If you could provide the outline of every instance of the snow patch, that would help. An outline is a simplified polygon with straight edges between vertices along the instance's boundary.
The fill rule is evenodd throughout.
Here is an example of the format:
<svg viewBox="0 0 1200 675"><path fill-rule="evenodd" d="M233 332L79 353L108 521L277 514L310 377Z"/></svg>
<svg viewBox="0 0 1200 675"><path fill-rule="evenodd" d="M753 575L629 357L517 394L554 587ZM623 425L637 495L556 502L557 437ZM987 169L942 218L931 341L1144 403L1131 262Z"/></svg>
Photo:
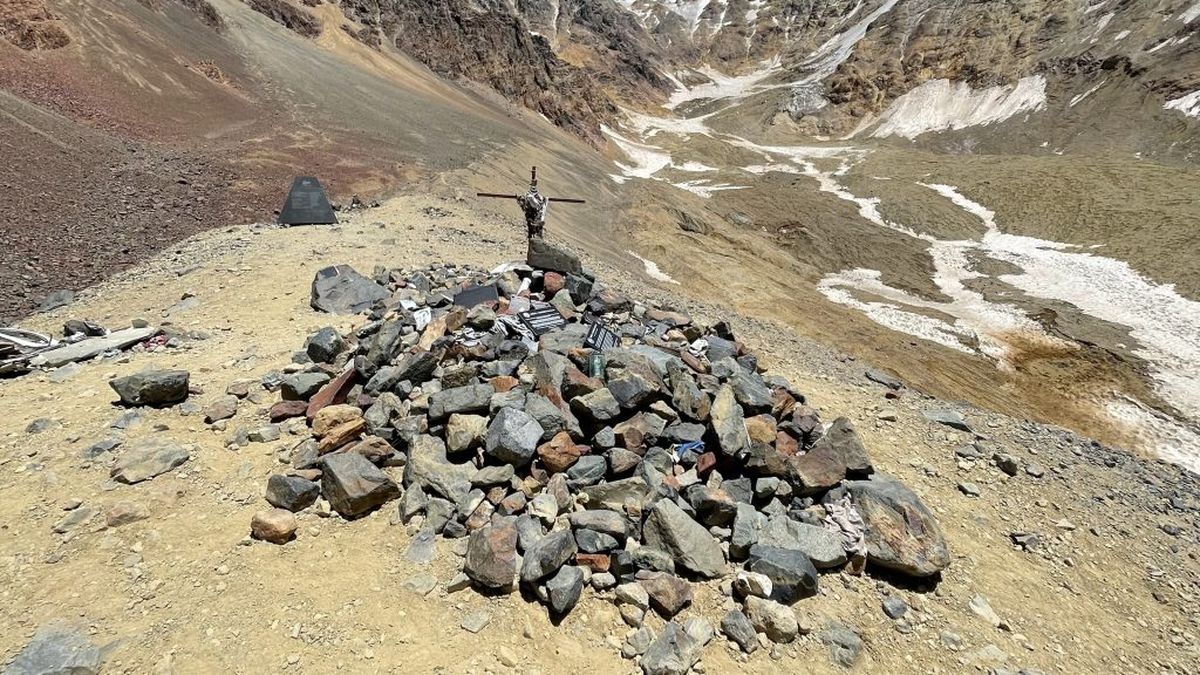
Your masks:
<svg viewBox="0 0 1200 675"><path fill-rule="evenodd" d="M759 87L760 83L778 72L782 69L781 60L777 57L760 63L758 69L742 75L729 76L708 66L701 67L696 71L709 78L709 82L691 88L675 78L671 78L677 87L663 107L672 111L687 102L705 99L713 100L740 99L768 87Z"/></svg>
<svg viewBox="0 0 1200 675"><path fill-rule="evenodd" d="M673 186L689 191L703 198L711 198L714 192L722 191L748 189L750 186L742 186L725 183L713 183L707 179L699 179L676 183L672 183Z"/></svg>
<svg viewBox="0 0 1200 675"><path fill-rule="evenodd" d="M1074 107L1088 97L1094 93L1106 83L1106 79L1083 93L1075 96L1069 101L1069 107Z"/></svg>
<svg viewBox="0 0 1200 675"><path fill-rule="evenodd" d="M1200 118L1200 89L1179 98L1168 101L1164 107L1165 109L1176 110L1188 116Z"/></svg>
<svg viewBox="0 0 1200 675"><path fill-rule="evenodd" d="M1200 17L1200 1L1197 1L1189 8L1179 15L1179 20L1186 24L1190 23Z"/></svg>
<svg viewBox="0 0 1200 675"><path fill-rule="evenodd" d="M882 121L871 135L875 137L900 136L911 140L924 133L991 124L1008 119L1018 114L1044 108L1046 103L1046 81L1040 74L1022 78L1013 86L996 86L976 91L964 83L953 83L945 79L930 80L898 98L883 115Z"/></svg>
<svg viewBox="0 0 1200 675"><path fill-rule="evenodd" d="M679 283L662 271L655 262L642 257L631 251L625 251L633 257L642 262L647 276L661 282L675 284Z"/></svg>
<svg viewBox="0 0 1200 675"><path fill-rule="evenodd" d="M1110 416L1134 433L1144 445L1150 446L1159 456L1168 461L1182 466L1195 473L1200 473L1200 455L1197 451L1200 447L1200 433L1128 397L1122 397L1107 403L1106 410Z"/></svg>

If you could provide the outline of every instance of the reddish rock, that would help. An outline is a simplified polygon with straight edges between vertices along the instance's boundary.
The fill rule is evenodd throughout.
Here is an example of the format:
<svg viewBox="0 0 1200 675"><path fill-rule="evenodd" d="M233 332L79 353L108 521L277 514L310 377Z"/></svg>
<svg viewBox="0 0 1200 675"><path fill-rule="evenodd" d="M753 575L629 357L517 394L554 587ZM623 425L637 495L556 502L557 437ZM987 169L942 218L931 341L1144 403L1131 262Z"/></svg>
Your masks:
<svg viewBox="0 0 1200 675"><path fill-rule="evenodd" d="M669 574L656 574L646 578L639 578L638 582L646 591L649 596L650 605L665 619L670 619L692 603L693 597L693 591L689 582Z"/></svg>
<svg viewBox="0 0 1200 675"><path fill-rule="evenodd" d="M319 411L327 406L344 403L350 389L353 385L357 372L352 368L348 368L325 385L309 400L306 412L307 418L311 421Z"/></svg>
<svg viewBox="0 0 1200 675"><path fill-rule="evenodd" d="M798 441L788 433L784 431L777 431L775 442L775 447L778 453L785 456L794 456L798 454L800 450Z"/></svg>
<svg viewBox="0 0 1200 675"><path fill-rule="evenodd" d="M604 387L604 383L597 378L589 377L572 364L568 364L564 373L563 387L563 392L568 400L580 396L592 393L597 390Z"/></svg>
<svg viewBox="0 0 1200 675"><path fill-rule="evenodd" d="M318 448L318 453L323 455L338 449L359 438L365 430L365 420L361 417L339 425L329 430L320 441Z"/></svg>
<svg viewBox="0 0 1200 675"><path fill-rule="evenodd" d="M391 457L395 454L393 447L384 439L374 436L366 436L360 441L348 447L347 451L356 453L362 455L375 464L379 464Z"/></svg>
<svg viewBox="0 0 1200 675"><path fill-rule="evenodd" d="M609 571L611 562L609 555L597 553L596 554L582 553L575 553L575 564L578 566L589 567L594 572L605 572Z"/></svg>
<svg viewBox="0 0 1200 675"><path fill-rule="evenodd" d="M573 442L568 432L562 431L557 434L549 441L538 447L537 452L542 463L550 474L566 472L581 456L589 451L588 446L578 445Z"/></svg>
<svg viewBox="0 0 1200 675"><path fill-rule="evenodd" d="M268 414L271 422L276 423L288 419L298 417L305 416L308 408L308 403L304 401L296 400L290 401L281 401L274 404L270 409Z"/></svg>
<svg viewBox="0 0 1200 675"><path fill-rule="evenodd" d="M715 453L711 452L705 452L699 456L695 465L698 477L705 478L715 468L717 461Z"/></svg>
<svg viewBox="0 0 1200 675"><path fill-rule="evenodd" d="M772 391L772 415L777 419L786 419L791 416L797 403L795 398L783 388L777 388Z"/></svg>
<svg viewBox="0 0 1200 675"><path fill-rule="evenodd" d="M499 376L492 378L489 382L497 393L502 393L510 391L520 385L520 381L516 378L511 376Z"/></svg>
<svg viewBox="0 0 1200 675"><path fill-rule="evenodd" d="M555 272L546 272L543 279L545 294L547 298L553 297L554 295L565 287L565 278L562 274Z"/></svg>
<svg viewBox="0 0 1200 675"><path fill-rule="evenodd" d="M694 371L701 374L705 374L709 372L708 368L701 360L694 356L689 351L683 350L680 355L682 361Z"/></svg>

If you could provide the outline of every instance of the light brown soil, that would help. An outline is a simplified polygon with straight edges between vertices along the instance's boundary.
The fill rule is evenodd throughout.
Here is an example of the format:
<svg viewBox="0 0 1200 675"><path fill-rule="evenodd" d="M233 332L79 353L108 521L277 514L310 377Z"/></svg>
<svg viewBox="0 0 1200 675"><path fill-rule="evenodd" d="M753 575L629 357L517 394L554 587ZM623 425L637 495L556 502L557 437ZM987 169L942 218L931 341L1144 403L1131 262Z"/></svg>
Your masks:
<svg viewBox="0 0 1200 675"><path fill-rule="evenodd" d="M439 541L437 561L427 570L403 559L410 533L389 523L392 508L352 523L302 514L298 540L287 545L243 544L265 483L289 441L226 450L225 435L173 410L147 411L145 421L127 432L130 441L157 433L196 447L192 459L178 470L137 486L107 485L107 469L80 461L79 450L109 434L108 424L121 413L105 380L153 366L187 368L204 393L193 398L201 406L221 395L228 383L281 367L310 331L327 324L349 329L354 320L317 314L307 306L312 272L327 264L349 263L361 270L442 260L490 266L521 254L520 232L510 221L469 209L463 202L421 196L400 198L352 217L342 228L257 229L238 227L200 235L105 283L65 310L30 318L29 328L53 329L68 317L87 317L117 328L138 316L212 334L181 349L88 364L62 385L38 374L0 384L0 652L10 659L41 622L60 617L90 628L96 643L114 645L107 664L112 672L457 672L627 673L636 670L607 640L621 641L627 631L610 602L591 593L560 627L551 626L540 607L511 596L491 600L469 591L420 597L402 586L413 575L434 574L442 585L458 570L451 542ZM956 469L952 450L966 435L928 425L917 411L930 403L912 393L893 403L859 377L862 367L773 324L747 321L720 307L740 288L762 290L763 277L737 274L698 313L724 313L773 371L791 377L828 419L844 413L858 425L879 469L902 478L937 512L955 559L936 591L892 587L882 579L825 576L822 596L797 604L798 613L820 627L828 617L856 627L865 640L860 672L970 672L964 656L992 643L1009 655L1009 665L1053 672L1190 672L1197 660L1195 513L1166 509L1162 490L1187 487L1173 470L1126 460L1113 470L1075 456L1068 436L977 411L968 417L1009 451L1047 466L1047 478L1005 478L990 466ZM604 279L639 294L679 293L684 300L717 289L716 278L693 271L704 263L718 265L733 236L719 248L702 239L687 266L650 242L641 252L688 284L648 287L643 278L588 257ZM744 662L718 639L703 654L706 672L839 672L812 635L770 657L763 649ZM149 520L106 529L100 516L67 541L50 530L72 497L102 509L124 499L149 508ZM888 593L901 593L912 605L912 634L900 634L879 608ZM716 585L705 584L687 615L703 615L717 623L724 612ZM1013 530L1041 531L1049 542L1044 554L1019 553L1007 541ZM985 595L1013 632L986 625L966 608L974 594ZM267 402L243 405L230 429L261 425ZM780 297L773 286L734 307L756 315ZM463 616L484 607L493 619L477 636L459 628ZM45 416L62 425L35 436L23 432L29 421ZM980 483L984 497L970 500L954 489L959 479ZM966 651L953 652L938 638L947 629L961 635ZM895 407L897 423L877 422L878 408ZM173 308L185 292L195 294L194 308ZM1177 539L1157 528L1165 523L1184 527ZM498 663L502 649L517 661L513 669ZM1077 526L1072 532L1055 527L1064 517ZM430 218L428 206L451 212Z"/></svg>

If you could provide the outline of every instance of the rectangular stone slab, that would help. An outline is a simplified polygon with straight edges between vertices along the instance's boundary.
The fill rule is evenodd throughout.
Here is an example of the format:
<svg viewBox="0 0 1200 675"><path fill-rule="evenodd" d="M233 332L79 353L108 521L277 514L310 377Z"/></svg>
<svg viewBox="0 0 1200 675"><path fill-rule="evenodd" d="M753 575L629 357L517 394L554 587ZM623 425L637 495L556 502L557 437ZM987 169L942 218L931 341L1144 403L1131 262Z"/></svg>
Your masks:
<svg viewBox="0 0 1200 675"><path fill-rule="evenodd" d="M68 363L90 359L109 350L122 349L147 339L159 333L160 329L156 327L130 328L113 332L105 336L90 338L39 354L30 361L31 365L38 367L56 368Z"/></svg>

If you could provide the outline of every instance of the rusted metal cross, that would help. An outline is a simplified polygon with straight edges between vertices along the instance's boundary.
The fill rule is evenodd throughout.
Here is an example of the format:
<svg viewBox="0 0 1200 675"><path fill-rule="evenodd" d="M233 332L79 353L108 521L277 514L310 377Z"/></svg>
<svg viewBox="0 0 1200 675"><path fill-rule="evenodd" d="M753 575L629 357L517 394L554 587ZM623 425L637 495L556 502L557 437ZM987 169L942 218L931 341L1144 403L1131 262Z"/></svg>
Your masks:
<svg viewBox="0 0 1200 675"><path fill-rule="evenodd" d="M529 190L524 195L479 192L476 196L495 198L516 199L524 214L527 228L527 238L543 237L547 209L550 202L582 204L586 203L584 199L571 198L549 197L540 194L537 187L537 178L536 165L531 169L531 178Z"/></svg>

